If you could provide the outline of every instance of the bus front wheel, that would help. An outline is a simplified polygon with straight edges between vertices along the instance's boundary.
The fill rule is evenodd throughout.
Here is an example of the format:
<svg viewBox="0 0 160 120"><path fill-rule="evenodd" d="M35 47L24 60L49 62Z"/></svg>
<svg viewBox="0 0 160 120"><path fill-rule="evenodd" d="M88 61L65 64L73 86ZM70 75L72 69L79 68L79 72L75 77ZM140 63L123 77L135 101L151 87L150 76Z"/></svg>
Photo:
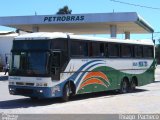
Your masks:
<svg viewBox="0 0 160 120"><path fill-rule="evenodd" d="M67 84L64 86L62 99L65 103L66 102L69 100L70 93L70 89L69 84Z"/></svg>

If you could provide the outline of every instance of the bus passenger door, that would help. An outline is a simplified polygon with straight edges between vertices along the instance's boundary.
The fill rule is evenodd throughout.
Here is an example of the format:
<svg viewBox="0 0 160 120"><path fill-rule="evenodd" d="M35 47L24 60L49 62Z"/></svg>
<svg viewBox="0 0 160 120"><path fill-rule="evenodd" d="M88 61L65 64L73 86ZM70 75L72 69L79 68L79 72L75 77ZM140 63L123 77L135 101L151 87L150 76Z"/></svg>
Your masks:
<svg viewBox="0 0 160 120"><path fill-rule="evenodd" d="M50 67L51 71L51 76L52 80L60 80L60 76L61 64L61 51L52 51L51 58L51 69Z"/></svg>

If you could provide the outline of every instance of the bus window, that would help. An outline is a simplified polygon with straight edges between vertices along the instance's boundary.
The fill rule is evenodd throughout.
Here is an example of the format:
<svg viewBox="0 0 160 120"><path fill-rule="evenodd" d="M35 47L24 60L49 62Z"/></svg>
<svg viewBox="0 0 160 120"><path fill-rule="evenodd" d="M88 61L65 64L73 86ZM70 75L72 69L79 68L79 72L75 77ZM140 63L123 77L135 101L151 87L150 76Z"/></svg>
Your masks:
<svg viewBox="0 0 160 120"><path fill-rule="evenodd" d="M92 56L93 55L92 46L92 42L89 42L88 45L89 50L88 48L89 51L88 52L89 56Z"/></svg>
<svg viewBox="0 0 160 120"><path fill-rule="evenodd" d="M94 57L104 57L104 43L94 42L90 42L89 45L89 56Z"/></svg>
<svg viewBox="0 0 160 120"><path fill-rule="evenodd" d="M88 43L84 41L73 40L71 43L71 53L72 57L77 56L83 56L81 57L85 56L88 56Z"/></svg>
<svg viewBox="0 0 160 120"><path fill-rule="evenodd" d="M134 54L135 58L142 58L143 56L143 47L141 46L134 46Z"/></svg>
<svg viewBox="0 0 160 120"><path fill-rule="evenodd" d="M129 58L132 57L132 47L133 46L129 45L122 44L121 47L121 57L125 58Z"/></svg>
<svg viewBox="0 0 160 120"><path fill-rule="evenodd" d="M92 45L93 56L96 57L100 56L100 44L97 42L93 42Z"/></svg>
<svg viewBox="0 0 160 120"><path fill-rule="evenodd" d="M52 51L51 58L51 74L52 80L60 80L60 76L61 64L61 51Z"/></svg>
<svg viewBox="0 0 160 120"><path fill-rule="evenodd" d="M108 44L105 44L105 56L108 57Z"/></svg>
<svg viewBox="0 0 160 120"><path fill-rule="evenodd" d="M52 40L52 49L58 49L63 51L67 51L67 40L60 38L58 39L56 39Z"/></svg>
<svg viewBox="0 0 160 120"><path fill-rule="evenodd" d="M100 43L100 56L103 56L101 57L105 56L105 48L104 43Z"/></svg>
<svg viewBox="0 0 160 120"><path fill-rule="evenodd" d="M84 56L88 56L88 43L87 42L83 42L83 54Z"/></svg>
<svg viewBox="0 0 160 120"><path fill-rule="evenodd" d="M143 57L146 58L153 58L153 47L151 46L143 46Z"/></svg>
<svg viewBox="0 0 160 120"><path fill-rule="evenodd" d="M111 43L109 43L108 46L108 56L111 57L119 57L119 44Z"/></svg>
<svg viewBox="0 0 160 120"><path fill-rule="evenodd" d="M20 55L14 55L13 62L13 68L19 69L20 67Z"/></svg>
<svg viewBox="0 0 160 120"><path fill-rule="evenodd" d="M61 70L64 70L66 66L65 66L69 58L68 51L68 45L67 47L68 43L67 40L64 38L56 38L58 39L53 39L52 42L51 48L56 51L59 50L57 51L61 51L61 68L62 66Z"/></svg>

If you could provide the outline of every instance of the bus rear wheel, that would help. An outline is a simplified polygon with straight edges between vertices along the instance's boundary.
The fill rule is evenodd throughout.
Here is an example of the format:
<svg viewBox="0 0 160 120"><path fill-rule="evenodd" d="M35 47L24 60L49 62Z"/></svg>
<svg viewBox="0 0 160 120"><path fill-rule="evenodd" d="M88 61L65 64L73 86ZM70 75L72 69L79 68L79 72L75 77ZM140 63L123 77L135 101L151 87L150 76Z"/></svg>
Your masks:
<svg viewBox="0 0 160 120"><path fill-rule="evenodd" d="M62 99L65 103L66 102L69 100L70 94L70 89L71 91L69 84L66 84L63 89L63 94Z"/></svg>
<svg viewBox="0 0 160 120"><path fill-rule="evenodd" d="M130 92L134 92L136 88L136 81L134 80L132 80L130 84Z"/></svg>
<svg viewBox="0 0 160 120"><path fill-rule="evenodd" d="M129 85L126 79L125 79L121 82L120 93L122 93L123 94L128 92L129 90Z"/></svg>

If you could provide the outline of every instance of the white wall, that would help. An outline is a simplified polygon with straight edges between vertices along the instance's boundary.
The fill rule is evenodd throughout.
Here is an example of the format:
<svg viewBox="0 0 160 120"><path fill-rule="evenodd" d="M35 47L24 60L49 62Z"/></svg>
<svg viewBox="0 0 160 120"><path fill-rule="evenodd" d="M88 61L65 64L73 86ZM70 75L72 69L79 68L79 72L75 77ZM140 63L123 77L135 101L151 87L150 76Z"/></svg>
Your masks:
<svg viewBox="0 0 160 120"><path fill-rule="evenodd" d="M2 60L2 64L5 65L6 64L5 59L6 54L9 58L10 55L10 52L12 47L12 43L14 38L15 37L19 35L15 33L7 35L0 35L0 56Z"/></svg>

